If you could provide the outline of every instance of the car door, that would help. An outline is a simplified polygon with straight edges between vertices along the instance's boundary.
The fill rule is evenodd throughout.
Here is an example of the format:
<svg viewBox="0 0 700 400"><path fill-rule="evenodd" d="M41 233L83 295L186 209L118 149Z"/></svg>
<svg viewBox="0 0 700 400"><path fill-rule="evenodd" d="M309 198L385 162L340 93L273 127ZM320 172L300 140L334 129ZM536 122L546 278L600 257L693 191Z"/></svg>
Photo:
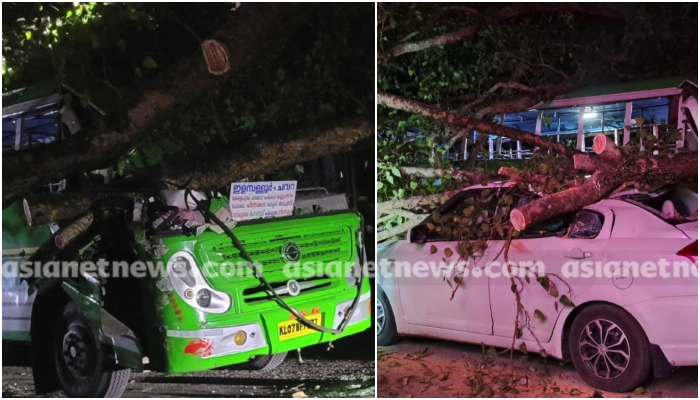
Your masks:
<svg viewBox="0 0 700 400"><path fill-rule="evenodd" d="M523 232L521 237L512 239L507 252L508 261L511 265L511 271L521 278L514 278L515 288L508 274L505 251L501 253L491 269L489 281L494 336L512 337L514 333L514 325L517 308L514 289L519 292L522 306L529 317L521 317L523 339L544 342L549 342L558 316L566 302L562 295L575 304L578 296L591 288L595 282L594 268L605 263L605 250L609 240L613 222L613 214L608 208L591 206L584 210L559 218L561 225L557 234L547 231L533 229ZM489 249L504 245L501 243L489 243Z"/></svg>
<svg viewBox="0 0 700 400"><path fill-rule="evenodd" d="M471 271L475 266L473 261L465 262L460 260L457 249L458 241L443 238L430 232L425 240L416 240L416 231L425 231L430 218L415 228L411 235L412 239L403 243L401 248L394 252L394 270L399 288L401 304L405 321L409 326L413 325L484 334L492 334L492 325L488 291L488 281L483 277L476 277L465 270ZM470 197L479 195L480 191L466 191L459 194L437 212L442 216L450 216L459 212L461 202Z"/></svg>

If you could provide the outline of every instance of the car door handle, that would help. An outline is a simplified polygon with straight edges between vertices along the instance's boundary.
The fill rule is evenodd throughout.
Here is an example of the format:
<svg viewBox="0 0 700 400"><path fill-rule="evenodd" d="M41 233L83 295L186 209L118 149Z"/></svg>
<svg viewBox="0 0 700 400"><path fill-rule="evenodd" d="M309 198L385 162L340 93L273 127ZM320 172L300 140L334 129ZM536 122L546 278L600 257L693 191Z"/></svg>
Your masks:
<svg viewBox="0 0 700 400"><path fill-rule="evenodd" d="M574 259L583 259L592 257L592 253L588 252L584 252L581 248L575 248L570 251L565 253L564 252L564 257Z"/></svg>

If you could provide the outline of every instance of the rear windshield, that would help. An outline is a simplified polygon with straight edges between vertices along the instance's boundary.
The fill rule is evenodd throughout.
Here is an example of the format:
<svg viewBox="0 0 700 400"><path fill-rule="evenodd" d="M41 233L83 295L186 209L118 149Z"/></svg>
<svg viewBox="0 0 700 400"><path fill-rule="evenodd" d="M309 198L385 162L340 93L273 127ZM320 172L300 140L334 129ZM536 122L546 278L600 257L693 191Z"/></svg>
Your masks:
<svg viewBox="0 0 700 400"><path fill-rule="evenodd" d="M641 207L652 213L671 224L676 225L693 221L697 221L698 213L698 193L691 190L680 186L672 186L662 188L652 192L646 192L627 194L616 198Z"/></svg>

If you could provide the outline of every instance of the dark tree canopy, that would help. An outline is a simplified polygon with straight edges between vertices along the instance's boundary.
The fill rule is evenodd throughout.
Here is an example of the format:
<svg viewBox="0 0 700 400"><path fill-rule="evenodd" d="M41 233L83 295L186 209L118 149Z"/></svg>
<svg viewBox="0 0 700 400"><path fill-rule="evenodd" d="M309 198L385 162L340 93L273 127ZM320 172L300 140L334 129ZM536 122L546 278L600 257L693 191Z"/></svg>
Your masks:
<svg viewBox="0 0 700 400"><path fill-rule="evenodd" d="M483 107L464 108L468 103L485 94L498 82L523 85L502 88L517 94L529 94L525 88L540 88L567 80L575 87L589 87L613 82L697 73L697 62L683 62L697 59L697 3L630 3L626 4L596 3L592 4L562 3L380 3L378 27L379 65L378 91L391 93L452 109L473 113Z"/></svg>
<svg viewBox="0 0 700 400"><path fill-rule="evenodd" d="M66 142L3 157L4 200L13 199L60 175L112 166L117 174L137 175L144 172L177 180L184 159L193 162L205 160L222 167L214 155L261 165L249 173L261 173L273 166L255 160L263 154L269 138L276 146L288 140L312 139L323 132L342 132L350 139L328 147L329 153L369 136L374 104L374 66L372 4L354 5L332 4L316 5L286 4L188 3L3 3L3 91L41 83L69 84L83 103L94 101L107 105L109 113ZM216 39L228 47L232 70L221 76L208 74L200 46L205 39ZM224 173L215 183L246 177ZM290 164L315 155L308 153L285 161ZM202 188L190 176L180 180ZM236 167L223 165L229 172ZM74 151L81 156L68 157Z"/></svg>

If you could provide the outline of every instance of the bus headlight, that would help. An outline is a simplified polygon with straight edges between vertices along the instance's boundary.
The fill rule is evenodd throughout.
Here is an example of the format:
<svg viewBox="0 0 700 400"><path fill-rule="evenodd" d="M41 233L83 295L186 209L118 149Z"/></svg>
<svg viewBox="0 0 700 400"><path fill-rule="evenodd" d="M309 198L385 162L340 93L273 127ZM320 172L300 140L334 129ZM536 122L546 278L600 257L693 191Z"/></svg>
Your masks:
<svg viewBox="0 0 700 400"><path fill-rule="evenodd" d="M169 260L167 266L167 272L171 283L174 289L183 300L189 305L201 311L209 313L223 313L229 310L231 306L231 299L228 294L215 290L209 285L195 261L193 256L189 252L181 251L174 254Z"/></svg>

